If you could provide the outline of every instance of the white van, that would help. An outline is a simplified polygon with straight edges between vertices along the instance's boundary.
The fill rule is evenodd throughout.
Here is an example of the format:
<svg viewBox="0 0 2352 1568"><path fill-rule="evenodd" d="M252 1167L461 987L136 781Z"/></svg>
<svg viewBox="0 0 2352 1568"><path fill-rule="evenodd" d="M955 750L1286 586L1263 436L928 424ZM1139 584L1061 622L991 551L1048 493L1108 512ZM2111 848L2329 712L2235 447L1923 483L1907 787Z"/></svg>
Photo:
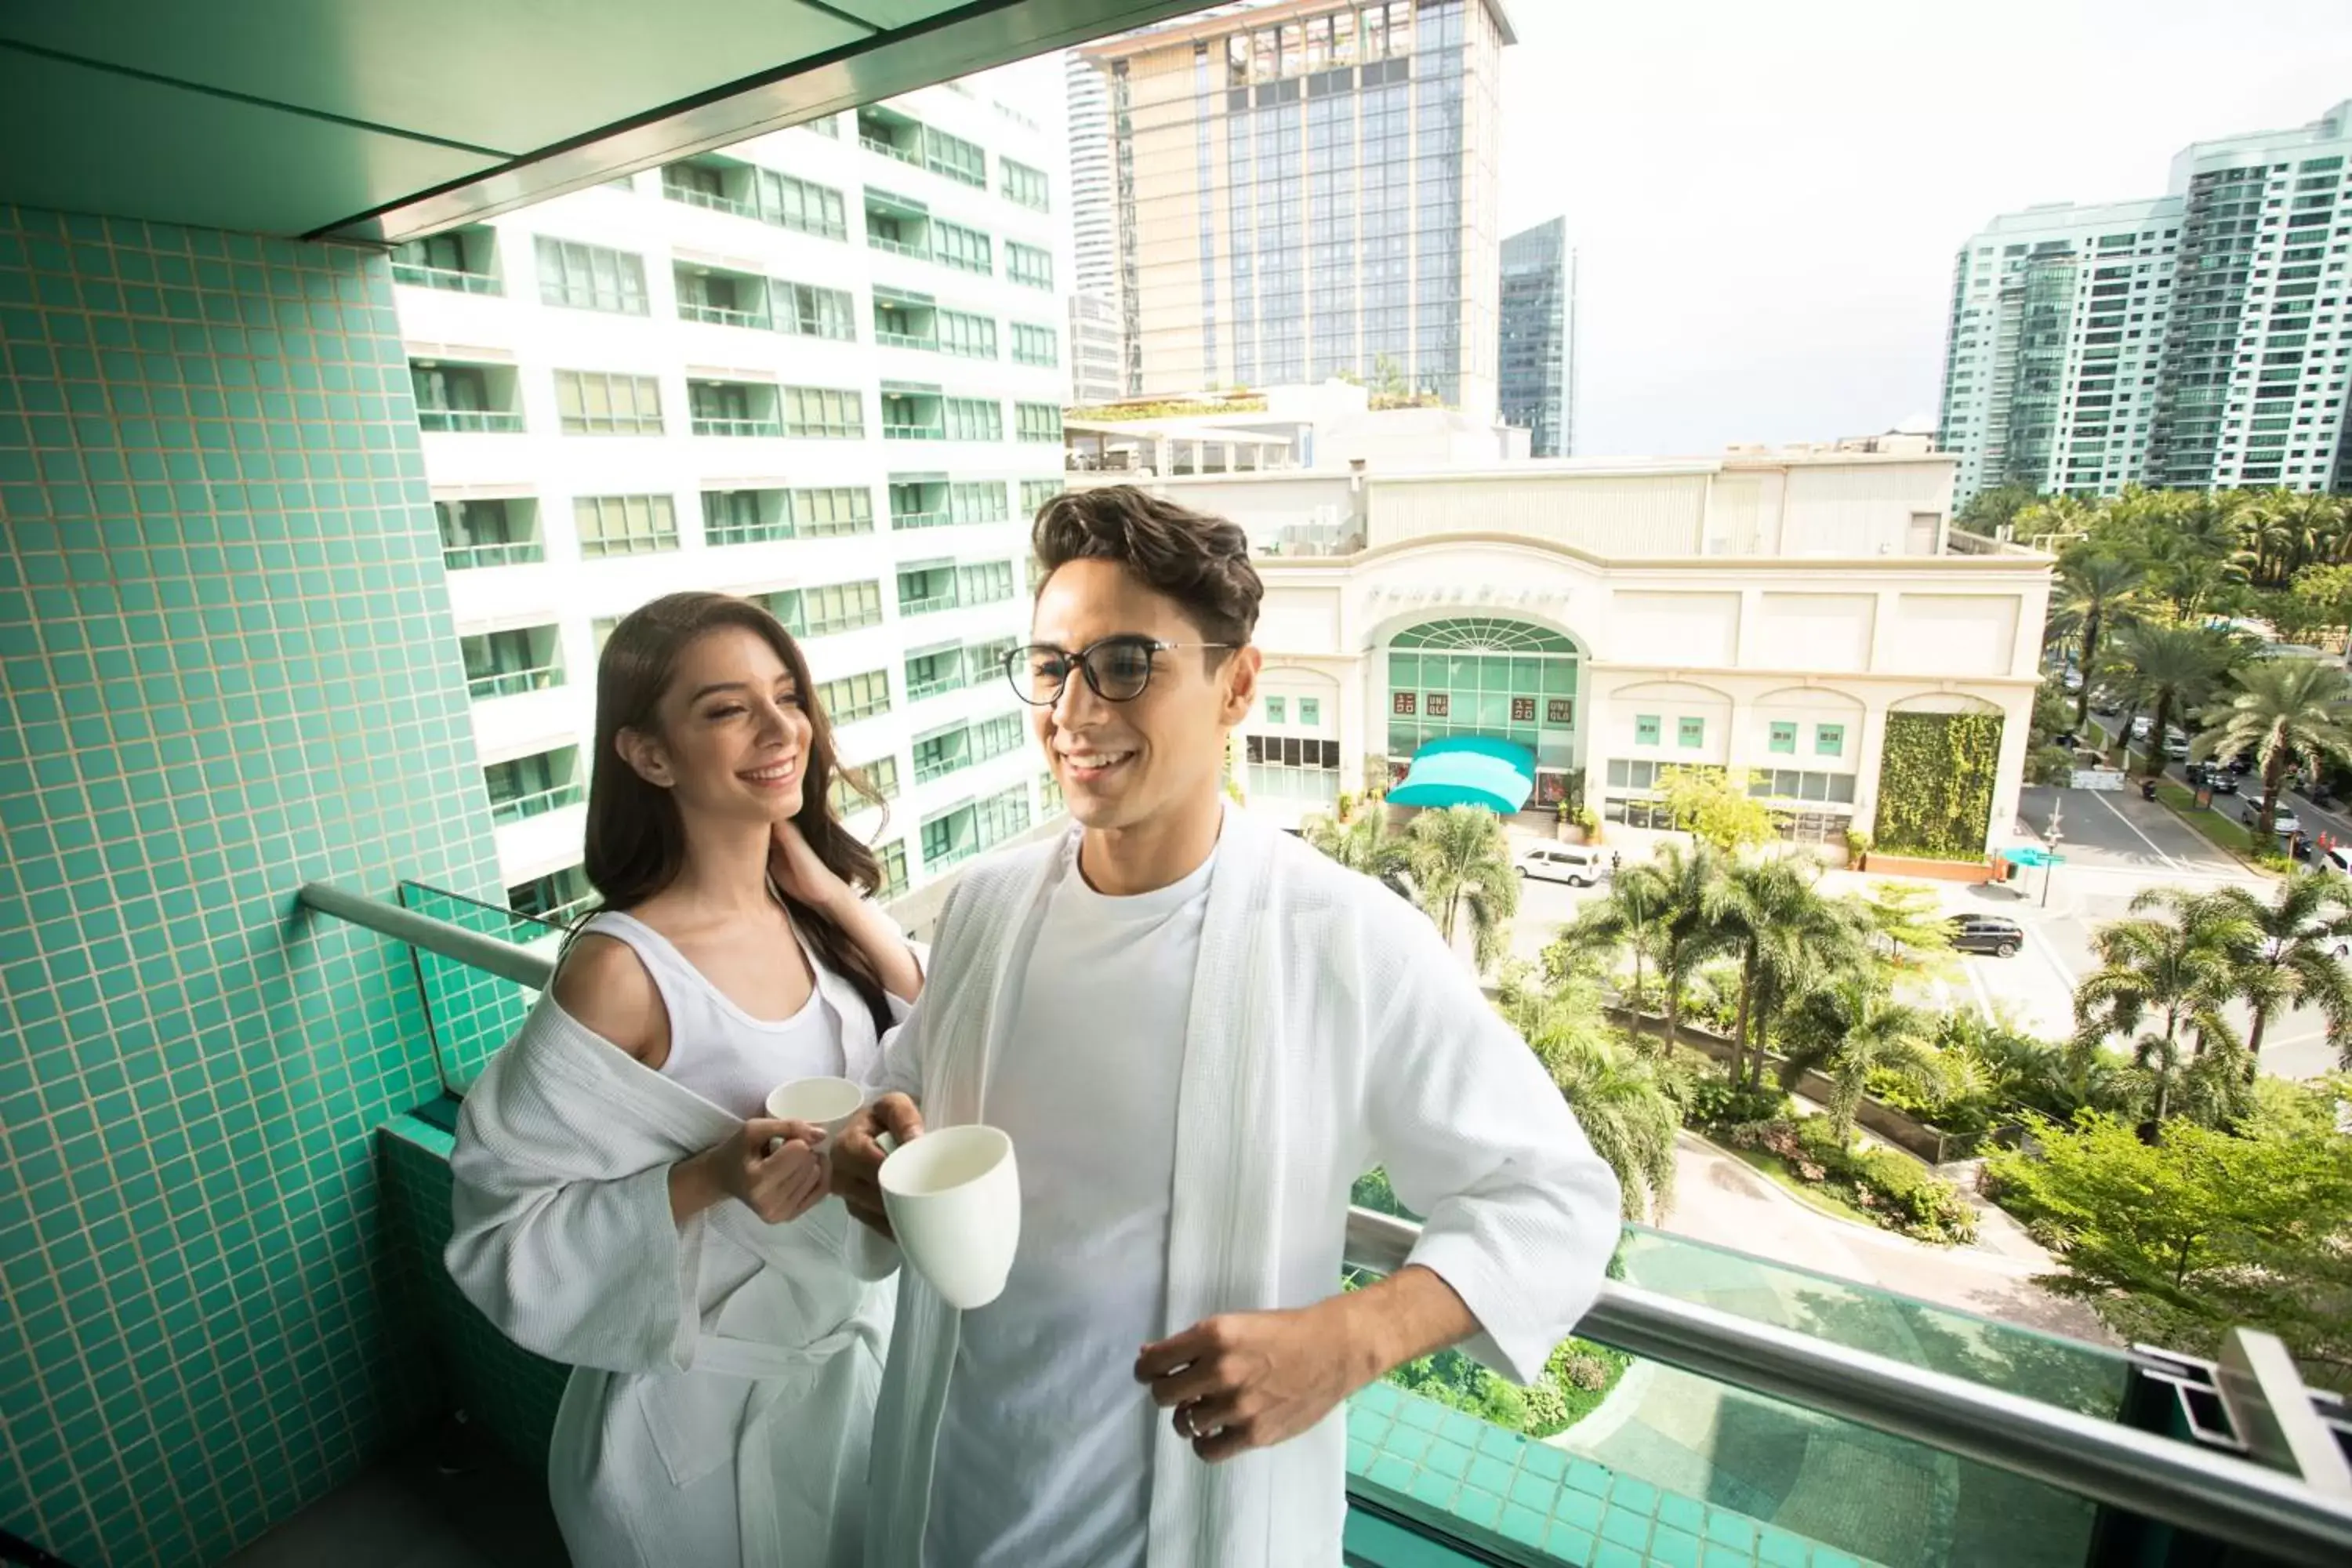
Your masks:
<svg viewBox="0 0 2352 1568"><path fill-rule="evenodd" d="M2321 868L2352 878L2352 853L2343 845L2331 845L2324 853Z"/></svg>
<svg viewBox="0 0 2352 1568"><path fill-rule="evenodd" d="M1574 887L1591 886L1603 875L1608 856L1590 847L1558 844L1538 844L1526 851L1517 858L1517 868L1520 877L1564 882Z"/></svg>

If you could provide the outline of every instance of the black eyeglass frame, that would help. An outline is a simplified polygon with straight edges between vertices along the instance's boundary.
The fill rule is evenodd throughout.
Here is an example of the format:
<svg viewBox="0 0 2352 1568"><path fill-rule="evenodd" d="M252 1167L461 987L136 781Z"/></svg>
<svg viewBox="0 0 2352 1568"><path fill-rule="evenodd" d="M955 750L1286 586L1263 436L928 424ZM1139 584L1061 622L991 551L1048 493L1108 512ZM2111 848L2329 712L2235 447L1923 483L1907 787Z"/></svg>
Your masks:
<svg viewBox="0 0 2352 1568"><path fill-rule="evenodd" d="M1178 642L1124 632L1108 636L1074 652L1050 644L1022 645L1007 652L1003 664L1009 683L1023 700L1033 707L1052 707L1060 700L1067 687L1068 670L1065 668L1050 697L1041 698L1035 694L1026 666L1031 655L1043 651L1065 659L1083 675L1088 688L1101 700L1111 702L1133 701L1148 690L1159 653L1192 649L1231 649L1240 645L1207 642ZM1097 651L1111 647L1141 648L1147 655L1146 674L1134 691L1119 697L1105 690L1092 659Z"/></svg>

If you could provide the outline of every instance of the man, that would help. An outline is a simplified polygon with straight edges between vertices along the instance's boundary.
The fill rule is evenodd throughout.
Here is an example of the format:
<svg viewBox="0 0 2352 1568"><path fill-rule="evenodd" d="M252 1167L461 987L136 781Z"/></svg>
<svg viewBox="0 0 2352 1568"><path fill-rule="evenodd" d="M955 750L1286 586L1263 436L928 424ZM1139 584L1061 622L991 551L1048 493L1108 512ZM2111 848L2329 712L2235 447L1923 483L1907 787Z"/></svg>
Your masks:
<svg viewBox="0 0 2352 1568"><path fill-rule="evenodd" d="M944 911L922 1004L890 1047L882 1098L837 1144L835 1187L876 1233L887 1234L875 1178L884 1131L903 1142L931 1127L986 1121L1012 1136L1023 1190L1020 1248L1003 1294L987 1307L958 1314L907 1269L875 1434L867 1556L874 1568L1337 1565L1345 1515L1343 1398L1399 1363L1453 1343L1528 1382L1594 1298L1619 1230L1617 1186L1531 1052L1501 1021L1423 915L1223 800L1228 731L1253 708L1262 661L1252 637L1262 590L1242 530L1123 486L1063 495L1039 513L1033 640L1008 665L1077 828L969 870ZM1426 1225L1407 1268L1367 1289L1339 1290L1350 1183L1376 1164Z"/></svg>

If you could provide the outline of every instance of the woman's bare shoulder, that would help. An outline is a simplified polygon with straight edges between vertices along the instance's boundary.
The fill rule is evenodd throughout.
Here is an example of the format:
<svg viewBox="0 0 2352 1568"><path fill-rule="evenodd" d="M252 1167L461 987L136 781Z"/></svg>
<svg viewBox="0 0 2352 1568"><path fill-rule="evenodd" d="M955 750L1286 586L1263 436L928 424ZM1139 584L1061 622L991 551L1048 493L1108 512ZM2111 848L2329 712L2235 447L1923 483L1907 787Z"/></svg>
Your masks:
<svg viewBox="0 0 2352 1568"><path fill-rule="evenodd" d="M641 1061L656 1067L667 1055L667 1017L657 987L641 959L625 942L592 931L580 937L563 957L551 988L556 1003L575 1021Z"/></svg>

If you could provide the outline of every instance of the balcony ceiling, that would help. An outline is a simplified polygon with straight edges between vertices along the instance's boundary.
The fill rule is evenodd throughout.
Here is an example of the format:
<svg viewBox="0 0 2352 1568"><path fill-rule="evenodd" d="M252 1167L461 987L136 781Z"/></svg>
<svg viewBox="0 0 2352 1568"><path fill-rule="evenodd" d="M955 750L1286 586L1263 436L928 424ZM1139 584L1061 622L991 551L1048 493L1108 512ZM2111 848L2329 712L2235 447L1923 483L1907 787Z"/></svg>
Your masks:
<svg viewBox="0 0 2352 1568"><path fill-rule="evenodd" d="M11 0L0 8L0 202L279 235L395 242L825 113L1196 8L1195 0Z"/></svg>

